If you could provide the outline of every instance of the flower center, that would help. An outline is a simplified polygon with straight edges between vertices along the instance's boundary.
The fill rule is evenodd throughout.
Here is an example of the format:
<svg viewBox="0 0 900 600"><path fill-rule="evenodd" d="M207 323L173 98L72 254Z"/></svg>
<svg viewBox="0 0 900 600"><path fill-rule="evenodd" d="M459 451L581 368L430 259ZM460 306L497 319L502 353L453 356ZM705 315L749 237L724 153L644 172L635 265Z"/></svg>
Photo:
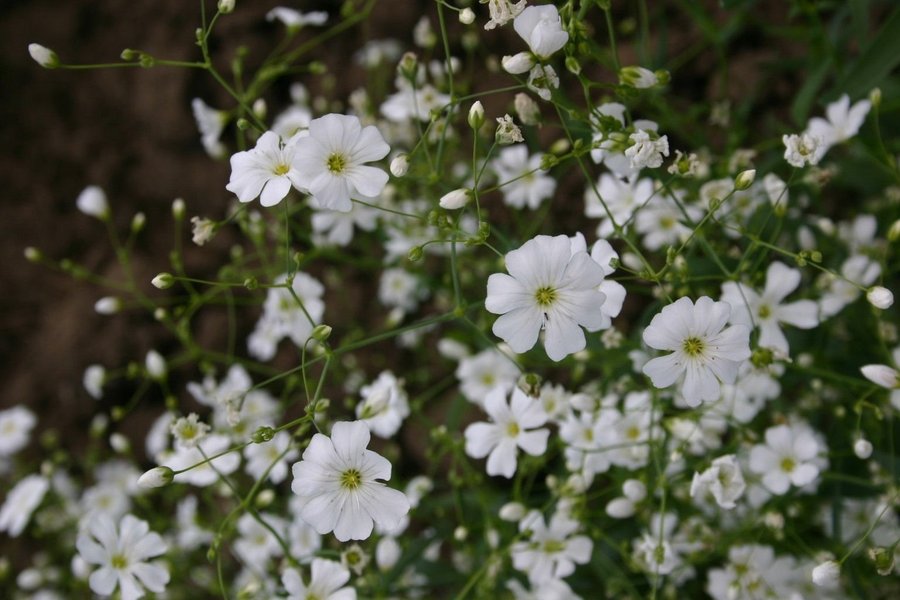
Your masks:
<svg viewBox="0 0 900 600"><path fill-rule="evenodd" d="M792 458L787 457L781 460L780 466L784 472L791 473L795 469L796 463Z"/></svg>
<svg viewBox="0 0 900 600"><path fill-rule="evenodd" d="M684 340L682 346L684 353L693 358L702 355L705 349L705 345L704 341L696 337L689 337Z"/></svg>
<svg viewBox="0 0 900 600"><path fill-rule="evenodd" d="M660 228L666 230L671 229L675 224L675 219L669 216L665 216L660 219L659 224Z"/></svg>
<svg viewBox="0 0 900 600"><path fill-rule="evenodd" d="M767 319L772 313L771 309L768 305L764 304L759 307L758 311L758 315L760 319Z"/></svg>
<svg viewBox="0 0 900 600"><path fill-rule="evenodd" d="M335 174L341 174L346 169L347 165L346 157L342 154L336 153L332 153L327 159L326 163L328 170Z"/></svg>
<svg viewBox="0 0 900 600"><path fill-rule="evenodd" d="M282 163L277 165L272 171L277 175L282 176L288 173L290 169L290 166Z"/></svg>
<svg viewBox="0 0 900 600"><path fill-rule="evenodd" d="M641 432L639 428L635 426L632 426L627 429L626 434L627 439L636 440L640 437Z"/></svg>
<svg viewBox="0 0 900 600"><path fill-rule="evenodd" d="M548 307L557 299L557 290L548 286L544 286L537 289L534 297L540 307Z"/></svg>
<svg viewBox="0 0 900 600"><path fill-rule="evenodd" d="M558 540L546 540L543 545L543 549L545 553L550 554L561 552L565 549L565 544Z"/></svg>
<svg viewBox="0 0 900 600"><path fill-rule="evenodd" d="M114 554L110 560L110 564L114 569L118 570L126 568L128 565L128 561L126 557L122 554Z"/></svg>
<svg viewBox="0 0 900 600"><path fill-rule="evenodd" d="M507 434L511 437L516 437L520 432L520 428L516 422L510 422L507 426Z"/></svg>
<svg viewBox="0 0 900 600"><path fill-rule="evenodd" d="M351 468L341 473L340 482L341 487L351 490L354 490L360 487L361 483L361 473L356 469Z"/></svg>

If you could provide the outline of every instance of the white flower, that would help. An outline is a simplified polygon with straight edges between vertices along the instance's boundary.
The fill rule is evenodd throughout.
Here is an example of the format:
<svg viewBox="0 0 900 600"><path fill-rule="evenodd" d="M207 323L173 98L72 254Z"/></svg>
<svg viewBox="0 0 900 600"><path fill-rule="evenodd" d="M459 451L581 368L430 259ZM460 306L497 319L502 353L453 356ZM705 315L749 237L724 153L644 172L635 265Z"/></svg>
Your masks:
<svg viewBox="0 0 900 600"><path fill-rule="evenodd" d="M255 570L265 571L270 558L281 556L283 552L283 548L273 532L285 531L289 525L284 519L268 513L258 513L254 514L244 513L236 524L240 537L234 543L234 550L243 562Z"/></svg>
<svg viewBox="0 0 900 600"><path fill-rule="evenodd" d="M491 422L479 422L469 425L465 431L465 450L468 455L478 459L487 456L486 472L490 475L501 475L510 479L515 472L517 465L517 455L519 447L531 456L541 456L546 450L549 429L535 429L547 423L547 416L539 402L528 396L517 387L513 391L510 403L506 401L506 391L501 387L497 387L488 394L484 401L484 409L491 418Z"/></svg>
<svg viewBox="0 0 900 600"><path fill-rule="evenodd" d="M391 465L387 460L375 452L366 449L370 439L369 429L362 421L334 423L331 437L316 433L299 462L294 464L292 489L301 499L300 517L315 528L318 533L323 534L333 531L337 539L342 542L352 539L366 539L371 535L374 520L381 528L389 530L396 527L409 510L409 501L403 493L387 487L376 479L390 479Z"/></svg>
<svg viewBox="0 0 900 600"><path fill-rule="evenodd" d="M802 487L814 481L819 475L820 469L814 462L820 450L819 444L809 429L787 425L780 425L766 429L765 436L766 443L754 446L751 450L749 462L750 470L762 476L762 483L772 494L781 495L786 493L792 484L798 487Z"/></svg>
<svg viewBox="0 0 900 600"><path fill-rule="evenodd" d="M10 537L18 537L27 525L34 511L40 504L49 488L49 482L46 478L39 475L29 475L22 479L9 491L0 511L0 531L6 531Z"/></svg>
<svg viewBox="0 0 900 600"><path fill-rule="evenodd" d="M33 412L24 406L19 405L0 411L0 457L12 456L27 444L30 438L30 433L37 421Z"/></svg>
<svg viewBox="0 0 900 600"><path fill-rule="evenodd" d="M890 307L893 303L894 298L891 291L881 286L872 286L867 292L867 301L872 305L877 308L884 310Z"/></svg>
<svg viewBox="0 0 900 600"><path fill-rule="evenodd" d="M108 516L97 512L87 523L77 539L76 545L81 558L100 567L91 574L89 581L91 590L99 595L110 596L118 586L122 600L133 600L143 597L146 589L157 594L163 592L169 580L169 573L162 564L146 562L151 558L165 553L168 547L158 534L150 531L147 523L129 514L123 517L118 527Z"/></svg>
<svg viewBox="0 0 900 600"><path fill-rule="evenodd" d="M840 564L833 560L829 560L819 564L812 570L811 577L814 584L821 587L835 587L839 581L840 577Z"/></svg>
<svg viewBox="0 0 900 600"><path fill-rule="evenodd" d="M715 459L710 467L701 474L695 472L690 490L691 498L711 494L719 506L726 509L733 509L736 505L735 501L743 494L746 486L740 466L736 459L735 455L726 455Z"/></svg>
<svg viewBox="0 0 900 600"><path fill-rule="evenodd" d="M230 158L231 170L230 179L226 189L235 194L242 203L249 202L258 197L262 206L271 207L281 202L288 193L292 186L301 191L306 191L298 168L301 159L297 157L297 145L291 142L284 144L276 133L267 130L259 139L254 149L234 153Z"/></svg>
<svg viewBox="0 0 900 600"><path fill-rule="evenodd" d="M302 346L309 338L315 326L321 321L324 311L324 303L321 298L325 289L318 280L302 272L298 272L293 275L292 289L293 294L285 287L274 287L269 289L263 308L263 313L254 330L248 338L248 347L251 354L262 360L268 360L273 357L279 341L288 336L298 346ZM274 284L286 284L286 274L275 278ZM295 295L303 305L298 304Z"/></svg>
<svg viewBox="0 0 900 600"><path fill-rule="evenodd" d="M344 587L350 578L350 571L338 562L320 558L316 558L312 561L311 570L311 579L308 585L304 584L300 574L297 570L290 568L286 569L282 576L282 581L288 594L289 600L355 600L357 596L356 590L351 587Z"/></svg>
<svg viewBox="0 0 900 600"><path fill-rule="evenodd" d="M531 532L528 540L514 543L510 549L514 568L527 574L529 581L533 584L540 584L552 580L566 577L574 572L575 564L586 564L590 559L594 543L585 535L573 535L580 527L580 523L569 516L563 510L558 510L551 519L549 525L545 524L543 516L536 511L532 511L522 519L519 525L520 532Z"/></svg>
<svg viewBox="0 0 900 600"><path fill-rule="evenodd" d="M632 177L624 180L604 172L597 182L596 188L592 186L587 187L584 197L585 203L585 216L592 218L600 218L601 222L597 229L597 235L602 238L608 237L614 233L615 229L613 221L620 227L630 220L635 211L649 202L655 196L653 181L648 178L639 179ZM640 211L639 217L645 211Z"/></svg>
<svg viewBox="0 0 900 600"><path fill-rule="evenodd" d="M195 448L176 447L176 452L158 457L162 466L166 466L175 471L190 469L182 473L175 474L175 481L202 487L210 485L218 481L220 475L227 475L233 472L238 468L240 461L240 455L236 452L229 452L210 461L205 460L223 452L231 446L228 436L218 434L207 435Z"/></svg>
<svg viewBox="0 0 900 600"><path fill-rule="evenodd" d="M506 145L524 141L520 128L514 123L512 118L508 113L503 116L496 119L498 124L495 135L496 142L501 145Z"/></svg>
<svg viewBox="0 0 900 600"><path fill-rule="evenodd" d="M841 277L833 277L819 301L820 310L823 318L834 316L846 306L858 299L861 293L860 286L864 288L869 286L881 275L881 267L879 263L862 254L855 254L844 261L841 267Z"/></svg>
<svg viewBox="0 0 900 600"><path fill-rule="evenodd" d="M654 131L653 137L644 129L639 129L634 133L630 134L629 138L633 144L625 150L624 154L630 161L631 167L635 169L652 168L656 168L662 165L663 157L669 156L669 149L667 136L656 136Z"/></svg>
<svg viewBox="0 0 900 600"><path fill-rule="evenodd" d="M536 64L531 69L527 83L527 87L534 92L541 98L546 101L550 100L552 96L552 90L559 87L560 80L554 68L550 65Z"/></svg>
<svg viewBox="0 0 900 600"><path fill-rule="evenodd" d="M866 460L871 456L874 449L872 443L866 439L860 438L854 442L853 449L856 456L862 460Z"/></svg>
<svg viewBox="0 0 900 600"><path fill-rule="evenodd" d="M485 24L484 29L489 30L493 29L498 26L503 26L509 21L517 17L525 8L526 4L526 0L521 0L514 2L511 0L487 0L490 16L490 20Z"/></svg>
<svg viewBox="0 0 900 600"><path fill-rule="evenodd" d="M643 341L651 348L674 351L670 354L647 361L642 370L650 378L656 388L670 387L683 373L685 377L681 390L685 400L690 406L698 406L701 402L718 400L720 393L720 382L734 383L741 361L750 358L749 337L750 329L745 325L737 324L724 328L732 312L729 303L713 301L705 296L698 299L696 306L689 298L684 297L665 307L653 318L643 334Z"/></svg>
<svg viewBox="0 0 900 600"><path fill-rule="evenodd" d="M296 10L284 7L275 7L267 13L266 18L269 21L277 20L283 24L289 29L298 29L305 25L313 25L317 26L324 25L327 21L328 17L328 13L324 11L316 11L305 13L300 12Z"/></svg>
<svg viewBox="0 0 900 600"><path fill-rule="evenodd" d="M387 439L397 433L403 421L410 413L407 394L403 387L402 381L398 380L390 371L383 371L372 384L362 387L360 391L363 400L356 406L356 416L369 427L370 431L380 437Z"/></svg>
<svg viewBox="0 0 900 600"><path fill-rule="evenodd" d="M900 372L889 366L881 364L871 364L863 366L860 370L863 376L873 383L891 391L890 396L890 403L898 410L900 410ZM900 359L900 348L893 350L892 357L895 363ZM2 431L2 425L0 425L0 431Z"/></svg>
<svg viewBox="0 0 900 600"><path fill-rule="evenodd" d="M823 144L821 139L808 133L804 133L800 135L795 134L787 135L783 135L782 139L786 148L784 155L785 160L792 166L800 168L806 165L817 165L824 153L826 148Z"/></svg>
<svg viewBox="0 0 900 600"><path fill-rule="evenodd" d="M533 53L541 59L545 59L564 47L569 38L568 33L562 28L560 16L557 8L553 5L528 6L515 18L513 26L515 30L528 45Z"/></svg>
<svg viewBox="0 0 900 600"><path fill-rule="evenodd" d="M450 96L441 93L431 84L423 84L414 88L406 79L400 79L397 86L399 91L387 98L381 105L381 111L388 120L397 123L404 123L413 118L423 121L430 121L432 112L440 110L450 102Z"/></svg>
<svg viewBox="0 0 900 600"><path fill-rule="evenodd" d="M31 57L34 60L41 66L45 68L55 68L59 66L60 62L56 53L52 50L42 45L35 43L30 43L28 46L28 50ZM524 5L524 0L520 3Z"/></svg>
<svg viewBox="0 0 900 600"><path fill-rule="evenodd" d="M79 195L76 200L76 204L79 211L86 215L95 217L102 220L109 217L109 206L105 192L98 186L92 185L85 188Z"/></svg>
<svg viewBox="0 0 900 600"><path fill-rule="evenodd" d="M282 139L290 140L305 134L304 132L308 129L312 116L311 112L305 106L291 105L277 116L274 120L272 125L271 130L279 135Z"/></svg>
<svg viewBox="0 0 900 600"><path fill-rule="evenodd" d="M460 380L460 390L468 401L481 405L489 392L499 385L507 393L512 390L520 373L514 361L501 352L494 348L488 348L470 357L465 357L461 359L455 373L456 377Z"/></svg>
<svg viewBox="0 0 900 600"><path fill-rule="evenodd" d="M636 215L634 225L636 231L643 236L642 243L647 250L655 251L667 246L675 246L678 242L688 239L693 230L681 222L686 219L695 222L700 220L703 215L703 211L695 205L682 203L682 209L671 196L655 196L646 203Z"/></svg>
<svg viewBox="0 0 900 600"><path fill-rule="evenodd" d="M543 153L535 153L529 157L527 148L523 143L503 149L491 164L497 175L505 204L519 209L527 207L532 210L537 209L542 200L552 197L556 189L556 180L540 171Z"/></svg>
<svg viewBox="0 0 900 600"><path fill-rule="evenodd" d="M171 433L174 437L176 446L186 448L194 448L208 433L211 429L209 425L203 422L199 421L199 415L195 413L191 413L186 417L179 417L171 426Z"/></svg>
<svg viewBox="0 0 900 600"><path fill-rule="evenodd" d="M730 304L732 308L730 322L752 327L757 326L760 330L758 346L774 349L786 355L790 352L788 342L779 324L785 323L804 329L814 328L818 323L816 302L809 300L801 300L784 304L784 299L798 287L801 281L801 274L799 270L790 268L779 262L773 262L767 269L765 289L761 293L741 283L729 282L722 283L722 300Z"/></svg>
<svg viewBox="0 0 900 600"><path fill-rule="evenodd" d="M220 138L228 117L226 112L212 108L199 98L193 98L192 103L192 111L199 131L201 135L201 142L208 155L213 158L223 158L226 153L226 149Z"/></svg>
<svg viewBox="0 0 900 600"><path fill-rule="evenodd" d="M310 121L308 136L297 139L294 160L298 176L303 186L308 189L314 200L321 207L346 212L352 209L351 197L378 197L390 177L381 169L363 164L384 158L391 149L374 126L362 127L358 117L332 113Z"/></svg>
<svg viewBox="0 0 900 600"><path fill-rule="evenodd" d="M284 480L287 476L288 472L287 464L298 456L297 450L291 448L291 435L285 431L279 431L270 441L251 444L245 448L244 453L246 459L245 472L258 479L268 472L268 478L272 483L277 484Z"/></svg>
<svg viewBox="0 0 900 600"><path fill-rule="evenodd" d="M848 140L857 134L871 107L871 102L866 99L860 100L851 107L848 95L844 94L837 100L826 107L827 120L819 117L811 118L805 132L819 139L823 147L823 155L831 146Z"/></svg>
<svg viewBox="0 0 900 600"><path fill-rule="evenodd" d="M554 362L585 348L586 341L582 327L590 331L598 331L605 321L602 306L606 296L597 289L604 279L603 269L583 251L572 253L570 239L564 235L554 237L539 235L504 256L509 274L493 274L488 278L485 308L492 313L501 315L492 326L494 334L505 340L516 353L527 352L536 343L541 330L545 330L545 347L548 355Z"/></svg>

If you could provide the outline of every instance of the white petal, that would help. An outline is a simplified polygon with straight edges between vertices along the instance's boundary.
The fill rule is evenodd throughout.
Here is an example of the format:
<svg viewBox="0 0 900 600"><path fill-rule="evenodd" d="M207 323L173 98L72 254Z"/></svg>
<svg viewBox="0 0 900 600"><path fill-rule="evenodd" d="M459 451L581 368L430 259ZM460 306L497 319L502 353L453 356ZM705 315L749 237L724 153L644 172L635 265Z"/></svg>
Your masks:
<svg viewBox="0 0 900 600"><path fill-rule="evenodd" d="M541 326L541 316L537 308L520 308L502 315L495 322L492 328L493 333L508 343L515 353L524 353L531 349L537 341Z"/></svg>
<svg viewBox="0 0 900 600"><path fill-rule="evenodd" d="M545 429L539 429L539 430L523 432L518 436L517 443L520 448L527 453L533 456L538 456L542 455L546 452L549 430Z"/></svg>
<svg viewBox="0 0 900 600"><path fill-rule="evenodd" d="M91 573L89 580L91 590L98 594L107 596L111 595L116 586L118 579L117 572L110 567L103 567Z"/></svg>
<svg viewBox="0 0 900 600"><path fill-rule="evenodd" d="M643 373L649 377L656 388L664 388L673 384L685 369L684 363L679 360L679 352L668 355L652 359L645 364L642 369Z"/></svg>
<svg viewBox="0 0 900 600"><path fill-rule="evenodd" d="M897 387L900 376L896 370L885 365L873 365L861 366L861 371L864 377L876 384L885 388L890 389Z"/></svg>
<svg viewBox="0 0 900 600"><path fill-rule="evenodd" d="M291 183L289 179L285 177L280 176L269 179L262 191L260 198L260 202L262 206L269 207L276 205L281 202L291 189Z"/></svg>
<svg viewBox="0 0 900 600"><path fill-rule="evenodd" d="M486 466L486 472L490 475L501 475L507 478L511 478L515 472L517 464L517 447L515 441L510 438L502 438L496 448L490 454Z"/></svg>
<svg viewBox="0 0 900 600"><path fill-rule="evenodd" d="M785 297L797 289L801 280L801 274L799 270L790 268L779 262L773 262L767 270L766 284L763 296L771 302L778 305Z"/></svg>

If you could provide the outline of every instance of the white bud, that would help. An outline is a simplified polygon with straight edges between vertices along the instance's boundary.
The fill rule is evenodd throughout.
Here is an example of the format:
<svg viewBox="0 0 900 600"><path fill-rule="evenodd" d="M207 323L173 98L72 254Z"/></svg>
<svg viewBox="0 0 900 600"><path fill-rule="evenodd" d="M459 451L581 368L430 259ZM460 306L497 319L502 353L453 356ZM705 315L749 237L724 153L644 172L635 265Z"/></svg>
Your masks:
<svg viewBox="0 0 900 600"><path fill-rule="evenodd" d="M468 530L465 526L459 525L461 526L456 527L453 534L456 541L462 542L466 540L468 536Z"/></svg>
<svg viewBox="0 0 900 600"><path fill-rule="evenodd" d="M470 8L466 8L459 12L459 21L465 25L469 25L473 23L475 19L475 15L474 11Z"/></svg>
<svg viewBox="0 0 900 600"><path fill-rule="evenodd" d="M467 119L468 123L472 129L477 131L481 126L484 123L485 115L484 107L480 101L476 101L470 108Z"/></svg>
<svg viewBox="0 0 900 600"><path fill-rule="evenodd" d="M184 218L185 212L185 204L184 199L178 198L173 201L172 206L172 213L174 218L179 221Z"/></svg>
<svg viewBox="0 0 900 600"><path fill-rule="evenodd" d="M129 440L122 434L117 432L112 434L109 439L110 445L115 452L122 454L127 453L131 447Z"/></svg>
<svg viewBox="0 0 900 600"><path fill-rule="evenodd" d="M375 561L381 571L388 571L394 567L402 555L402 550L395 538L387 536L378 541L375 552Z"/></svg>
<svg viewBox="0 0 900 600"><path fill-rule="evenodd" d="M116 313L120 310L122 305L120 299L110 296L109 296L98 299L95 303L94 308L97 313L103 315L111 315Z"/></svg>
<svg viewBox="0 0 900 600"><path fill-rule="evenodd" d="M741 191L749 188L752 184L755 178L756 173L756 169L744 170L735 177L734 184L735 190Z"/></svg>
<svg viewBox="0 0 900 600"><path fill-rule="evenodd" d="M131 224L131 229L133 233L138 233L143 229L146 222L146 217L143 212L139 212L134 215Z"/></svg>
<svg viewBox="0 0 900 600"><path fill-rule="evenodd" d="M655 73L646 68L638 66L629 66L621 69L619 73L619 80L621 84L633 87L639 89L645 89L653 87L660 83L659 79Z"/></svg>
<svg viewBox="0 0 900 600"><path fill-rule="evenodd" d="M868 459L872 454L873 450L873 446L871 442L863 438L859 438L854 442L853 448L855 455L862 460Z"/></svg>
<svg viewBox="0 0 900 600"><path fill-rule="evenodd" d="M172 286L174 282L174 278L171 274L163 272L154 277L151 281L153 286L159 289L166 289Z"/></svg>
<svg viewBox="0 0 900 600"><path fill-rule="evenodd" d="M402 177L407 174L409 167L409 158L407 154L399 154L390 162L390 172L396 177Z"/></svg>
<svg viewBox="0 0 900 600"><path fill-rule="evenodd" d="M893 295L891 291L881 286L873 286L868 291L866 296L869 303L875 307L883 310L889 308L893 303Z"/></svg>
<svg viewBox="0 0 900 600"><path fill-rule="evenodd" d="M625 497L632 502L636 503L640 502L646 498L647 492L646 486L640 481L636 479L630 479L625 481L622 487Z"/></svg>
<svg viewBox="0 0 900 600"><path fill-rule="evenodd" d="M520 520L525 515L526 511L525 507L521 503L515 502L510 502L500 507L499 516L502 520L509 522L515 522Z"/></svg>
<svg viewBox="0 0 900 600"><path fill-rule="evenodd" d="M521 122L526 125L539 125L541 117L540 109L536 102L528 95L520 92L515 96L514 103L516 112Z"/></svg>
<svg viewBox="0 0 900 600"><path fill-rule="evenodd" d="M223 14L228 14L232 12L235 8L235 0L219 0L217 6L219 12Z"/></svg>
<svg viewBox="0 0 900 600"><path fill-rule="evenodd" d="M150 376L155 379L162 379L166 373L166 365L165 360L156 350L149 350L145 358L145 368Z"/></svg>
<svg viewBox="0 0 900 600"><path fill-rule="evenodd" d="M461 208L467 204L470 199L470 193L468 189L460 188L450 192L441 197L438 204L443 208L449 210L455 210Z"/></svg>
<svg viewBox="0 0 900 600"><path fill-rule="evenodd" d="M30 262L38 262L42 257L41 251L34 247L29 246L25 248L23 253L25 258Z"/></svg>
<svg viewBox="0 0 900 600"><path fill-rule="evenodd" d="M618 519L625 519L635 515L635 506L631 501L624 497L620 497L614 499L607 504L605 510L610 517Z"/></svg>
<svg viewBox="0 0 900 600"><path fill-rule="evenodd" d="M83 385L91 397L99 400L102 396L102 389L106 374L106 369L101 365L95 364L87 367L83 376Z"/></svg>
<svg viewBox="0 0 900 600"><path fill-rule="evenodd" d="M58 57L54 51L39 44L35 43L28 44L28 50L31 57L34 60L41 66L45 68L54 68L58 67L60 62Z"/></svg>
<svg viewBox="0 0 900 600"><path fill-rule="evenodd" d="M76 200L77 208L84 214L103 220L109 217L109 209L107 199L105 193L100 187L92 185L87 187L81 192Z"/></svg>
<svg viewBox="0 0 900 600"><path fill-rule="evenodd" d="M252 106L252 110L255 116L257 116L260 120L264 120L266 116L267 112L267 103L263 98L259 98L255 100Z"/></svg>
<svg viewBox="0 0 900 600"><path fill-rule="evenodd" d="M512 56L505 56L501 59L501 63L504 70L511 74L522 74L531 70L535 63L533 55L528 52L521 52Z"/></svg>
<svg viewBox="0 0 900 600"><path fill-rule="evenodd" d="M138 478L138 486L145 488L156 488L165 486L171 483L174 478L174 473L171 468L165 466L161 466L149 470Z"/></svg>
<svg viewBox="0 0 900 600"><path fill-rule="evenodd" d="M835 560L828 560L817 565L812 572L812 579L814 584L821 587L833 587L838 583L840 576L840 566Z"/></svg>

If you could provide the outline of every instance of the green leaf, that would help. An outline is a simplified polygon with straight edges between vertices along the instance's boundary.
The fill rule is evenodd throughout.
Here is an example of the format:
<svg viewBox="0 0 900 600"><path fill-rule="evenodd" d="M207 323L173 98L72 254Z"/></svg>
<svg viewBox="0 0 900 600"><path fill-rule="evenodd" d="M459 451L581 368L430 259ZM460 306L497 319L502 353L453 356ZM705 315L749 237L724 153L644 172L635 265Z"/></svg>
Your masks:
<svg viewBox="0 0 900 600"><path fill-rule="evenodd" d="M871 89L879 84L900 62L900 9L896 9L878 33L875 38L863 51L861 55L847 70L832 90L827 94L827 100L832 100L841 94L846 93L854 98L867 94Z"/></svg>

